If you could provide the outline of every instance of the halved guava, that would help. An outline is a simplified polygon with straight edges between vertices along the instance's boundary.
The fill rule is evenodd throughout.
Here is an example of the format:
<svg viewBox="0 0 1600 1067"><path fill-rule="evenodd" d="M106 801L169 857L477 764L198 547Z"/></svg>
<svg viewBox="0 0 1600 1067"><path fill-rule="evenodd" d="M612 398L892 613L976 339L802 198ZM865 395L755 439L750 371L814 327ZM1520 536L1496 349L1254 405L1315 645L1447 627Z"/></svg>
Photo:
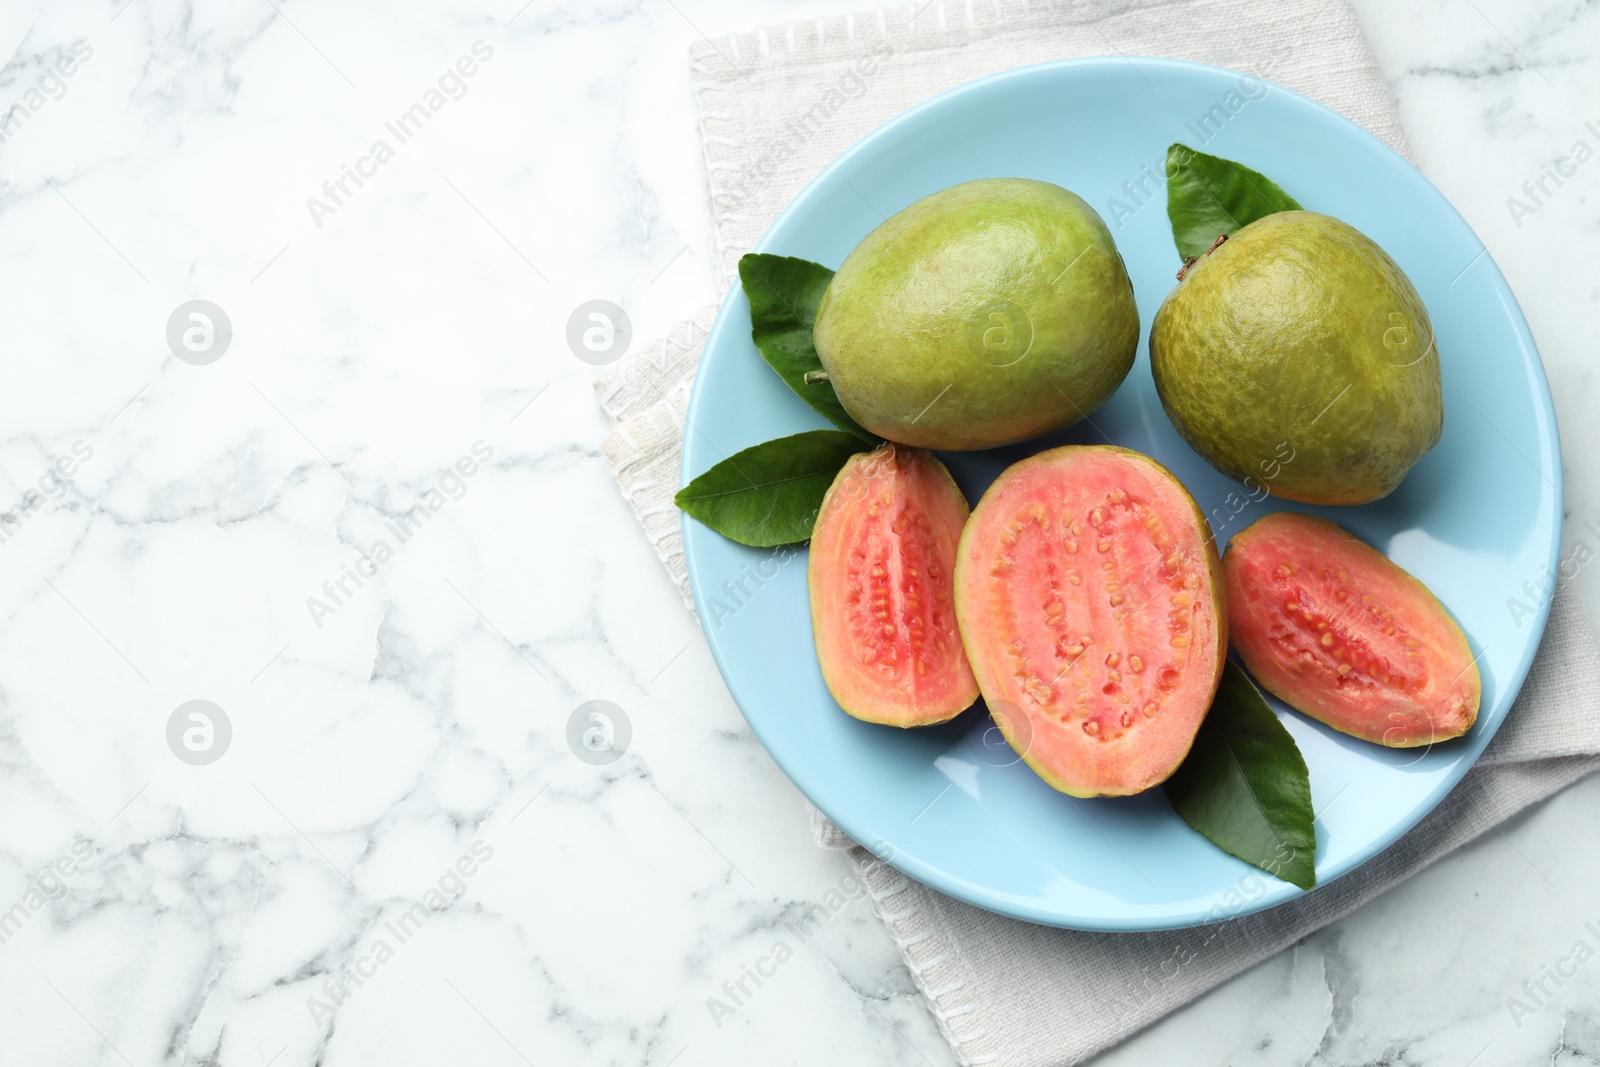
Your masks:
<svg viewBox="0 0 1600 1067"><path fill-rule="evenodd" d="M872 452L855 454L839 472L824 498L810 541L808 575L814 636L823 678L841 708L859 720L903 727L923 726L949 721L976 701L978 690L961 643L953 606L953 575L956 549L970 506L944 466L929 452L887 443Z"/></svg>
<svg viewBox="0 0 1600 1067"><path fill-rule="evenodd" d="M1220 681L1228 641L1220 564L1204 519L1190 495L1172 474L1148 456L1117 447L1065 446L1026 459L1005 470L978 503L963 533L956 568L956 608L965 647L983 695L1003 733L1028 764L1052 787L1075 796L1126 795L1149 789L1171 776L1187 754Z"/></svg>
<svg viewBox="0 0 1600 1067"><path fill-rule="evenodd" d="M1464 734L1476 721L1482 682L1467 640L1443 606L1422 583L1366 543L1328 520L1282 511L1265 517L1234 536L1224 558L1231 633L1241 659L1262 686L1296 709L1344 733L1390 747L1418 747Z"/></svg>

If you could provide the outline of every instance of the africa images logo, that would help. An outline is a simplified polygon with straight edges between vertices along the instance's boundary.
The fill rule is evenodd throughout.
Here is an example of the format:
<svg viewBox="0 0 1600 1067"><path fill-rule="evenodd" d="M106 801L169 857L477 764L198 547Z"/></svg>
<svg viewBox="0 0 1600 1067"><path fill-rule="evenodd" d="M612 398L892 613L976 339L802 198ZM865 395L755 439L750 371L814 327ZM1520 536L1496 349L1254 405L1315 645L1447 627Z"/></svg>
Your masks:
<svg viewBox="0 0 1600 1067"><path fill-rule="evenodd" d="M493 447L481 439L471 445L470 455L461 455L453 465L437 474L421 496L421 502L386 520L382 528L394 541L379 537L352 563L342 562L338 574L325 580L320 587L321 596L313 595L305 600L310 619L317 629L321 629L325 621L353 600L369 579L376 578L384 566L397 555L431 518L453 501L459 501L468 494L471 479L494 455Z"/></svg>
<svg viewBox="0 0 1600 1067"><path fill-rule="evenodd" d="M371 144L367 153L357 158L354 165L342 164L339 175L324 182L321 189L322 197L307 197L306 205L312 221L318 229L322 228L325 218L337 213L369 179L377 175L379 167L393 159L398 146L403 146L421 132L425 125L451 101L459 101L468 94L467 80L478 72L480 63L487 63L494 55L494 48L480 39L470 46L471 55L462 55L438 77L436 85L427 89L419 100L383 126L395 143L380 137Z"/></svg>

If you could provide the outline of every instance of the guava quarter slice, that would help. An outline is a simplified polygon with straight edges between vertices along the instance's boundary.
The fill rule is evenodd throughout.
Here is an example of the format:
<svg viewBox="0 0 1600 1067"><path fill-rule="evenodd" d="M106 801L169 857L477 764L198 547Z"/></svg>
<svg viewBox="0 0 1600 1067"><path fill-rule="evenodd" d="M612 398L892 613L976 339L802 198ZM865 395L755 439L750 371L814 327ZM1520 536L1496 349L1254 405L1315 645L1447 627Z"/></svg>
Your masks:
<svg viewBox="0 0 1600 1067"><path fill-rule="evenodd" d="M963 534L956 569L956 608L965 647L983 695L1003 733L1027 763L1053 788L1078 797L1127 795L1147 790L1168 778L1185 758L1219 684L1228 640L1221 571L1211 536L1193 499L1173 475L1153 459L1120 447L1065 446L1026 459L1005 470L978 503Z"/></svg>
<svg viewBox="0 0 1600 1067"><path fill-rule="evenodd" d="M840 707L857 719L904 728L948 722L975 702L979 692L960 640L953 604L953 578L956 549L970 506L944 466L928 451L888 443L871 452L854 455L840 471L824 498L810 542L808 576L814 637L823 678Z"/></svg>
<svg viewBox="0 0 1600 1067"><path fill-rule="evenodd" d="M1232 636L1239 656L1262 686L1292 707L1338 731L1395 749L1422 746L1466 734L1477 719L1482 682L1467 640L1448 612L1422 583L1367 544L1329 520L1282 511L1264 517L1235 536L1223 558Z"/></svg>

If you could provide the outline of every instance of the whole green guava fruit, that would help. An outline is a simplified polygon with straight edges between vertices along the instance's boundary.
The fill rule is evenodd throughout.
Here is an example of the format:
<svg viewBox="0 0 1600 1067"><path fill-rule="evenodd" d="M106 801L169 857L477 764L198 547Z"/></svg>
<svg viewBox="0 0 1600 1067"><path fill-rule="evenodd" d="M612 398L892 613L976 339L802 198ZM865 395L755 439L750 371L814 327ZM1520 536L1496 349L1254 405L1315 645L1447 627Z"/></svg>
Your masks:
<svg viewBox="0 0 1600 1067"><path fill-rule="evenodd" d="M1392 493L1413 465L1441 438L1443 415L1441 375L1433 328L1421 298L1399 266L1372 240L1337 218L1306 211L1285 211L1249 223L1188 268L1156 314L1149 342L1156 390L1170 419L1189 444L1220 471L1240 479L1254 479L1275 496L1315 504L1361 504Z"/></svg>
<svg viewBox="0 0 1600 1067"><path fill-rule="evenodd" d="M843 262L820 301L812 333L817 353L842 406L866 429L890 441L931 449L976 450L1019 441L1074 425L1111 395L1130 370L1138 343L1139 323L1131 282L1107 226L1086 202L1065 188L1033 179L1004 178L970 181L928 196L891 217L867 235Z"/></svg>

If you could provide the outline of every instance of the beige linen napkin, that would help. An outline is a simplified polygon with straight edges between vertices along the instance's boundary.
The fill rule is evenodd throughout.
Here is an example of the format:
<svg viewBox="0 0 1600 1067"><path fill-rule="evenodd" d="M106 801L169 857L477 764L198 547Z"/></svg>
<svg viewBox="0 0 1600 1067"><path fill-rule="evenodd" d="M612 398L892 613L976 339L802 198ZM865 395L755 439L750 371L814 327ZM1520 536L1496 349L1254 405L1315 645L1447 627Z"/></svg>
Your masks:
<svg viewBox="0 0 1600 1067"><path fill-rule="evenodd" d="M971 0L969 7L940 3L765 29L698 44L691 49L720 276L731 284L738 262L787 203L821 168L872 128L938 92L1003 69L1074 55L1161 55L1217 63L1283 84L1332 106L1406 153L1395 109L1346 0L1150 0L1146 2ZM1006 919L935 892L876 859L814 811L818 843L847 850L960 1063L1012 1067L1062 1067L1080 1062L1357 907L1441 856L1600 766L1600 668L1589 629L1572 594L1557 594L1540 654L1511 714L1482 759L1443 803L1398 844L1339 881L1279 908L1190 930L1147 934L1101 934L1057 930ZM610 469L687 604L691 603L675 494L688 392L715 310L708 307L597 377L596 392L615 429L604 445Z"/></svg>

